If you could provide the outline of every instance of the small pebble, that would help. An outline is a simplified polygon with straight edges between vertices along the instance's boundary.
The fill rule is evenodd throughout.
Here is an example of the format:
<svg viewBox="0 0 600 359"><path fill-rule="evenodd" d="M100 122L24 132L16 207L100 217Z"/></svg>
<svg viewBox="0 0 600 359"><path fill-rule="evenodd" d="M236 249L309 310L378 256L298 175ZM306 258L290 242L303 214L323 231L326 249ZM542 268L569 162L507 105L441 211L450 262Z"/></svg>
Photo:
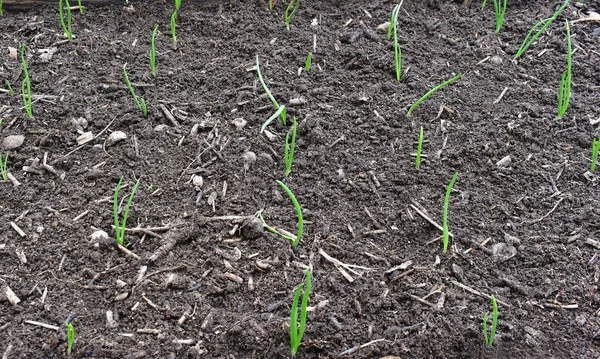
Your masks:
<svg viewBox="0 0 600 359"><path fill-rule="evenodd" d="M5 138L2 143L2 148L5 150L11 150L19 147L23 144L25 136L21 135L12 135Z"/></svg>

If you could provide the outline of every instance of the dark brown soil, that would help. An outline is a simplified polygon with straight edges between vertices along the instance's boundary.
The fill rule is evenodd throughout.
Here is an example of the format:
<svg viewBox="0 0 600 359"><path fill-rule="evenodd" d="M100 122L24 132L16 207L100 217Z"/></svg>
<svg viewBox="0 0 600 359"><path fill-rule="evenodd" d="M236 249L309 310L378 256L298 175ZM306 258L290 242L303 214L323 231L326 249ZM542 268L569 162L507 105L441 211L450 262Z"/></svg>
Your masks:
<svg viewBox="0 0 600 359"><path fill-rule="evenodd" d="M600 135L600 31L598 22L573 22L573 96L566 117L555 121L558 84L567 62L564 23L600 9L598 0L571 5L519 62L511 59L530 27L560 6L560 1L510 1L501 34L495 34L492 1L482 14L477 3L467 10L461 2L405 1L399 22L405 74L399 83L395 80L392 45L376 27L388 20L394 5L387 1L303 1L288 34L282 19L286 3L269 12L266 1L214 1L184 2L179 21L177 50L173 48L168 25L173 5L160 2L85 9L84 14L73 12L74 41L64 42L56 8L44 7L0 16L0 80L9 80L17 94L0 93L0 138L23 134L25 143L9 152L8 169L22 185L0 184L0 351L7 358L66 358L65 321L71 320L76 330L73 358L281 358L289 356L288 324L293 291L303 280L305 266L311 266L314 276L307 327L298 358L354 357L423 358L597 358L600 261L592 241L600 241L600 199L598 182L588 176L592 139ZM294 172L285 181L304 208L305 234L297 248L266 231L253 240L239 231L242 220L216 217L253 216L261 209L267 223L295 232L295 209L275 181L283 178L284 127L280 123L269 125L274 141L259 133L261 125L274 111L253 70L257 53L270 90L283 105L299 97L307 103L289 107L299 124ZM129 232L124 240L139 260L115 248L112 195L120 177L127 185L119 197L127 198L136 179L142 180L129 217L128 228L170 227L157 235ZM16 47L25 42L34 98L33 119L26 118L19 92L22 76L20 62L8 56L7 47ZM440 232L410 206L423 208L435 222L441 223L445 189L455 171L460 172L449 202L449 228L455 237L447 254L442 253ZM461 285L503 301L494 347L484 348L481 318L492 307L489 299L464 289ZM462 71L463 78L433 95L407 119L405 110L425 92ZM123 81L122 68L125 63L134 86L150 106L147 118L138 111ZM151 77L147 58L153 25L160 24L156 79ZM96 139L79 148L74 120L84 118ZM360 267L349 282L322 252L342 262ZM414 166L419 126L425 129L424 161L419 171ZM316 35L312 70L298 75ZM123 130L128 138L111 146L103 146L109 134ZM15 306L5 299L7 285L22 300ZM58 48L49 61L42 61L41 49ZM191 182L192 174L203 176L203 186L197 190ZM178 127L165 117L161 105L175 114ZM59 327L58 331L26 323L36 321ZM93 232L107 231L109 239L92 239ZM237 117L248 122L240 131L232 123ZM45 155L57 176L40 165ZM13 222L26 233L22 238L9 223ZM254 152L256 161L244 161L246 152ZM496 163L508 155L512 161L502 167ZM107 323L107 311L112 311L115 323ZM141 267L147 266L146 276L139 281ZM33 166L37 173L22 170Z"/></svg>

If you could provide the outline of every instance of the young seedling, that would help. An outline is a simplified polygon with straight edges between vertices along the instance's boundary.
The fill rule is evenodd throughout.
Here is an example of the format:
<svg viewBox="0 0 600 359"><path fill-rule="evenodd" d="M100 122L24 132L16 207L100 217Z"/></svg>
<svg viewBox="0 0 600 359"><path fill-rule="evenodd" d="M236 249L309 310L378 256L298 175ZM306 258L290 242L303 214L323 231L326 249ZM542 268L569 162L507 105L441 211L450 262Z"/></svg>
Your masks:
<svg viewBox="0 0 600 359"><path fill-rule="evenodd" d="M450 182L447 188L444 200L443 211L443 252L446 253L448 248L449 240L449 233L447 220L448 218L448 207L450 195L455 182L458 176L458 172L456 172Z"/></svg>
<svg viewBox="0 0 600 359"><path fill-rule="evenodd" d="M388 29L388 41L390 38L393 31L394 38L394 51L395 65L396 75L397 81L400 81L401 77L402 58L401 57L401 49L398 43L397 26L398 15L403 2L403 0L394 8L392 13L390 21L390 25Z"/></svg>
<svg viewBox="0 0 600 359"><path fill-rule="evenodd" d="M0 0L0 16L4 15L3 14L3 2L4 1Z"/></svg>
<svg viewBox="0 0 600 359"><path fill-rule="evenodd" d="M25 109L29 118L33 118L32 107L31 84L26 62L25 53L25 45L21 43L21 56L22 68L24 76L21 86L22 96L24 104Z"/></svg>
<svg viewBox="0 0 600 359"><path fill-rule="evenodd" d="M122 177L119 181L115 190L113 201L113 208L114 222L116 235L115 239L117 244L121 246L123 245L125 233L126 223L128 218L130 207L132 203L133 198L136 193L140 183L140 180L137 181L133 188L128 201L125 207L123 214L123 220L120 225L119 218L119 211L118 196L123 179Z"/></svg>
<svg viewBox="0 0 600 359"><path fill-rule="evenodd" d="M2 179L2 180L6 181L8 180L7 173L7 167L8 157L8 153L7 153L3 161L2 157L0 153L0 175ZM1 121L0 123L1 125Z"/></svg>
<svg viewBox="0 0 600 359"><path fill-rule="evenodd" d="M74 342L75 334L74 328L72 324L70 323L65 323L67 333L67 354L70 355L72 351L72 347Z"/></svg>
<svg viewBox="0 0 600 359"><path fill-rule="evenodd" d="M302 341L306 326L307 314L307 306L312 286L312 279L310 270L308 268L305 273L306 277L305 284L300 284L295 292L291 310L290 321L290 344L292 357L296 357L295 356ZM301 305L300 324L299 328L297 327L298 323L298 304L301 293L304 286L305 286Z"/></svg>
<svg viewBox="0 0 600 359"><path fill-rule="evenodd" d="M572 66L572 49L571 42L569 25L568 20L565 20L566 26L567 48L568 53L567 56L567 66L566 70L562 73L558 95L558 114L557 119L562 118L566 112L568 108L571 96L571 78L572 74L571 70Z"/></svg>
<svg viewBox="0 0 600 359"><path fill-rule="evenodd" d="M421 125L420 130L418 145L416 157L416 161L415 165L416 169L419 169L420 168L421 160L421 156L423 140L423 135L424 135L423 131L423 127Z"/></svg>
<svg viewBox="0 0 600 359"><path fill-rule="evenodd" d="M128 87L136 105L144 115L145 116L147 116L147 106L143 97L139 97L137 96L129 79L128 76L126 69L126 63L123 68L123 72L126 83Z"/></svg>
<svg viewBox="0 0 600 359"><path fill-rule="evenodd" d="M67 20L65 24L65 22L63 10L63 0L59 0L59 15L61 23L64 33L69 41L72 41L71 17L71 11L70 6L68 0L64 0L65 4L66 4L67 14Z"/></svg>
<svg viewBox="0 0 600 359"><path fill-rule="evenodd" d="M263 218L261 213L258 214L258 217L261 221L264 227L269 231L291 242L293 247L297 246L302 236L303 232L303 217L301 208L297 200L294 195L288 187L282 182L277 180L276 182L278 183L292 201L296 211L298 223L298 231L296 236L284 230L271 227L267 225Z"/></svg>
<svg viewBox="0 0 600 359"><path fill-rule="evenodd" d="M285 18L286 29L289 33L290 29L290 23L291 19L294 15L298 9L300 4L300 0L291 0L285 11L284 20Z"/></svg>
<svg viewBox="0 0 600 359"><path fill-rule="evenodd" d="M296 131L297 127L296 117L293 117L293 122L292 129L286 134L285 141L284 155L285 165L286 169L285 170L284 177L288 177L292 170L292 165L295 152L296 135ZM291 142L289 141L291 136Z"/></svg>
<svg viewBox="0 0 600 359"><path fill-rule="evenodd" d="M14 95L14 91L12 87L10 82L7 80L5 80L5 83L6 85L10 95Z"/></svg>
<svg viewBox="0 0 600 359"><path fill-rule="evenodd" d="M276 0L269 0L268 2L269 6L269 10L272 10L276 4Z"/></svg>
<svg viewBox="0 0 600 359"><path fill-rule="evenodd" d="M528 49L537 39L550 25L562 12L569 4L570 0L566 0L564 4L557 11L552 17L543 20L534 25L528 33L516 54L514 59L516 59L523 55Z"/></svg>
<svg viewBox="0 0 600 359"><path fill-rule="evenodd" d="M177 44L176 27L176 22L178 14L178 10L175 10L172 15L170 21L170 28L172 36L173 41L173 45L175 48Z"/></svg>
<svg viewBox="0 0 600 359"><path fill-rule="evenodd" d="M411 115L411 114L419 105L433 94L439 90L452 83L459 79L463 74L464 73L459 73L459 74L455 76L449 80L435 87L429 91L410 107L407 113L407 117Z"/></svg>
<svg viewBox="0 0 600 359"><path fill-rule="evenodd" d="M594 173L597 164L598 156L600 149L600 137L596 139L593 139L592 146L592 163L589 172Z"/></svg>
<svg viewBox="0 0 600 359"><path fill-rule="evenodd" d="M489 315L489 311L484 314L483 321L483 331L485 343L486 346L490 347L493 345L497 326L498 316L498 308L496 299L492 294L491 298L493 307L492 318L492 325L488 334L487 324Z"/></svg>
<svg viewBox="0 0 600 359"><path fill-rule="evenodd" d="M83 14L83 9L82 5L81 0L78 0L78 7L81 14Z"/></svg>
<svg viewBox="0 0 600 359"><path fill-rule="evenodd" d="M306 59L305 64L304 71L307 72L310 70L312 61L312 52L309 52Z"/></svg>
<svg viewBox="0 0 600 359"><path fill-rule="evenodd" d="M496 24L495 33L499 33L503 23L506 11L507 0L504 0L503 4L501 0L493 0L494 2L494 7ZM481 11L483 11L484 10L487 2L487 0L482 1Z"/></svg>
<svg viewBox="0 0 600 359"><path fill-rule="evenodd" d="M259 80L264 90L278 112L278 115L274 118L280 117L283 125L286 126L286 111L285 106L280 106L271 93L266 84L263 78L260 68L259 59L258 55L256 55L256 69ZM265 129L263 128L261 132ZM271 121L266 121L269 122ZM262 126L265 127L267 126Z"/></svg>
<svg viewBox="0 0 600 359"><path fill-rule="evenodd" d="M153 77L156 77L156 59L155 42L158 31L158 25L156 25L152 33L151 40L151 44L150 53L149 58L150 56L150 61L151 73Z"/></svg>

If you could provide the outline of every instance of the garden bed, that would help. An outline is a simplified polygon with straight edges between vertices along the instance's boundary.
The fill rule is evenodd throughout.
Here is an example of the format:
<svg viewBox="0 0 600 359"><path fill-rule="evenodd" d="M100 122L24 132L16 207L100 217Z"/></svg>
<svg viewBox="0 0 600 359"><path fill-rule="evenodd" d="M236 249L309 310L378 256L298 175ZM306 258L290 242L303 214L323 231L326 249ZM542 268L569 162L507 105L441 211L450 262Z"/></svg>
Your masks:
<svg viewBox="0 0 600 359"><path fill-rule="evenodd" d="M562 4L555 1L509 2L503 30L496 35L492 2L483 13L475 2L470 10L460 2L438 1L404 2L398 22L404 74L396 81L393 44L378 27L389 20L394 4L381 1L303 1L286 32L281 1L271 12L265 2L200 1L183 5L178 22L178 44L174 49L168 25L174 5L160 2L87 8L73 12L73 42L65 41L55 5L0 16L0 81L8 80L16 93L0 92L0 139L22 135L24 142L8 151L8 170L20 184L0 182L0 351L7 358L66 357L65 320L73 323L76 333L72 356L103 358L276 358L289 356L289 319L294 289L303 282L305 268L312 268L313 280L306 331L297 357L473 358L597 358L600 261L600 194L595 176L589 176L592 139L600 135L600 69L599 22L573 22L573 95L566 116L556 121L558 84L567 62L564 19L577 20L600 8L595 1L570 5L519 61L512 58L532 25L548 17ZM262 74L275 98L298 120L296 154L291 175L284 179L283 148L287 129L278 120L269 125L270 138L259 130L274 109L257 80L255 56L260 56ZM295 249L284 239L245 224L260 211L268 224L296 233L296 212L275 180L283 180L297 197L304 214L304 235ZM124 177L120 198L127 198L137 178L141 184L132 204L125 237L128 253L114 246L113 196L118 180ZM28 118L19 92L23 75L18 53L8 53L25 43L33 100L33 118ZM490 294L499 299L499 322L494 347L484 347L481 317L491 309ZM448 253L442 253L441 231L428 220L441 224L445 189L456 171L459 175L449 200L448 223L452 236ZM461 79L432 95L407 119L407 108L429 90L463 71ZM122 77L125 63L135 91L147 101L148 117L139 112ZM158 24L156 78L151 77L148 58L151 31ZM421 169L414 168L420 126L425 130ZM116 130L128 137L111 145L105 141ZM314 52L311 70L299 73L309 52ZM87 131L94 139L80 146L76 140Z"/></svg>

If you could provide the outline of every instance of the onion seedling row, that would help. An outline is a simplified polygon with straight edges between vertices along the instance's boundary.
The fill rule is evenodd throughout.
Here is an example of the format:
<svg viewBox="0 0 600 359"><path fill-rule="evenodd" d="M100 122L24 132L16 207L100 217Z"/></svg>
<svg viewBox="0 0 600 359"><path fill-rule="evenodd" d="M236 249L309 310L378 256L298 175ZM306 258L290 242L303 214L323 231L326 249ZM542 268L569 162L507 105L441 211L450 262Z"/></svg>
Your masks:
<svg viewBox="0 0 600 359"><path fill-rule="evenodd" d="M492 316L492 324L488 335L488 331L487 324L489 315L489 311L484 314L483 321L483 331L485 343L486 346L490 347L493 345L497 326L498 318L498 307L496 299L493 295L491 297L493 309Z"/></svg>
<svg viewBox="0 0 600 359"><path fill-rule="evenodd" d="M528 49L537 39L550 25L562 12L569 4L570 0L566 0L564 4L557 11L552 17L543 20L539 22L530 29L514 58L516 59L523 55Z"/></svg>
<svg viewBox="0 0 600 359"><path fill-rule="evenodd" d="M124 241L125 230L131 204L139 186L140 181L139 178L133 188L128 201L125 207L123 215L123 220L120 224L119 217L119 210L118 197L122 182L123 182L123 178L120 178L114 193L113 202L113 211L114 221L116 236L115 238L118 245L122 246Z"/></svg>
<svg viewBox="0 0 600 359"><path fill-rule="evenodd" d="M448 248L449 240L448 219L448 208L450 195L453 187L458 176L458 172L456 172L452 178L447 188L444 200L443 211L443 252L446 253Z"/></svg>
<svg viewBox="0 0 600 359"><path fill-rule="evenodd" d="M449 80L435 87L429 91L410 107L406 115L407 117L410 116L413 111L424 101L432 95L439 90L452 83L459 79L463 74L464 73L459 73L459 74L455 76Z"/></svg>
<svg viewBox="0 0 600 359"><path fill-rule="evenodd" d="M29 118L33 118L32 106L31 84L26 62L25 53L25 45L21 43L21 59L24 78L21 85L21 91L25 109L27 114Z"/></svg>
<svg viewBox="0 0 600 359"><path fill-rule="evenodd" d="M571 42L569 25L568 20L565 20L566 26L567 57L567 66L566 70L562 73L558 95L558 119L562 118L566 112L568 108L571 96L572 65L572 49Z"/></svg>
<svg viewBox="0 0 600 359"><path fill-rule="evenodd" d="M312 286L312 276L310 271L308 268L305 273L306 277L305 284L300 284L295 292L292 305L290 317L290 345L292 358L293 356L294 358L302 341L306 326L307 316L307 306ZM303 287L305 287L301 305L300 324L298 329L298 303Z"/></svg>
<svg viewBox="0 0 600 359"><path fill-rule="evenodd" d="M147 106L145 101L143 97L139 97L137 96L129 79L126 69L126 63L123 67L123 72L126 83L128 87L136 105L140 111L145 115L143 116L147 116Z"/></svg>

